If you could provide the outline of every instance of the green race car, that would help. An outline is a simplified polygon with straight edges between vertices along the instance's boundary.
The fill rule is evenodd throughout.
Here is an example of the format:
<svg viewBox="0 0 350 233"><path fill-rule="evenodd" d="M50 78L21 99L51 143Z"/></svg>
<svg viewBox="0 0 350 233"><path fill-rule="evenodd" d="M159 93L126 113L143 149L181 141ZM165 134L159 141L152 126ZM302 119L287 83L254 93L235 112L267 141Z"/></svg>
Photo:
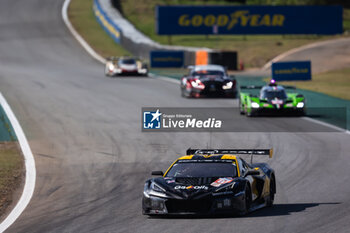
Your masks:
<svg viewBox="0 0 350 233"><path fill-rule="evenodd" d="M306 110L305 102L305 98L303 95L296 93L287 93L285 89L295 89L295 87L283 86L277 85L272 79L269 85L263 86L241 86L240 89L260 89L260 94L259 96L246 92L240 92L239 106L241 115L246 114L246 116L268 115L269 114L285 115L289 114L298 115L304 115Z"/></svg>

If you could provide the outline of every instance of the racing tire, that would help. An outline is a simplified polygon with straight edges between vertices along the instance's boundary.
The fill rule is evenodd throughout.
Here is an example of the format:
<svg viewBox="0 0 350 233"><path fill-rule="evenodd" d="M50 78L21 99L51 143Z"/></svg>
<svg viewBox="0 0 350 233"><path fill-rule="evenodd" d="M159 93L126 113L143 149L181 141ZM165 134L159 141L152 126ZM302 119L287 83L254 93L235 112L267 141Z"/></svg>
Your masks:
<svg viewBox="0 0 350 233"><path fill-rule="evenodd" d="M297 113L297 116L301 117L306 116L306 112L303 108L301 111L300 109Z"/></svg>
<svg viewBox="0 0 350 233"><path fill-rule="evenodd" d="M246 116L249 117L253 117L258 116L258 114L256 110L251 109L249 113L247 108L246 112Z"/></svg>
<svg viewBox="0 0 350 233"><path fill-rule="evenodd" d="M111 77L110 73L108 72L107 65L104 70L104 73L106 77Z"/></svg>
<svg viewBox="0 0 350 233"><path fill-rule="evenodd" d="M194 97L191 92L189 93L187 93L185 89L182 89L182 95L184 98L188 98L189 99Z"/></svg>
<svg viewBox="0 0 350 233"><path fill-rule="evenodd" d="M105 76L108 77L113 78L113 74L112 76L109 72L105 72Z"/></svg>
<svg viewBox="0 0 350 233"><path fill-rule="evenodd" d="M184 91L181 87L181 97L185 97L184 92Z"/></svg>
<svg viewBox="0 0 350 233"><path fill-rule="evenodd" d="M241 103L241 100L239 100L239 107L240 115L244 115L245 113L244 109Z"/></svg>
<svg viewBox="0 0 350 233"><path fill-rule="evenodd" d="M270 207L273 205L275 195L276 185L275 181L274 176L272 176L270 181L269 196L267 202L267 206Z"/></svg>
<svg viewBox="0 0 350 233"><path fill-rule="evenodd" d="M186 95L185 91L182 87L181 90L181 96L184 98L188 98L191 96L187 95Z"/></svg>
<svg viewBox="0 0 350 233"><path fill-rule="evenodd" d="M245 202L245 209L244 214L250 213L249 212L252 202L252 196L251 191L249 185L249 184L246 185L245 194L244 200Z"/></svg>

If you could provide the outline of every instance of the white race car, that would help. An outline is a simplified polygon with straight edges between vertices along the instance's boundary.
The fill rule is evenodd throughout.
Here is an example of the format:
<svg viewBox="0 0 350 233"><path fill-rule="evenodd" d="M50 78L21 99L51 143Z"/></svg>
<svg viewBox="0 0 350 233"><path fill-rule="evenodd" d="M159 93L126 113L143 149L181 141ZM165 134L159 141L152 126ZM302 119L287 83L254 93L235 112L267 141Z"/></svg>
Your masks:
<svg viewBox="0 0 350 233"><path fill-rule="evenodd" d="M105 75L110 77L120 75L138 75L147 76L148 72L147 64L143 63L142 62L142 61L136 58L126 57L119 57L121 58L113 57L108 57L107 60L105 68Z"/></svg>

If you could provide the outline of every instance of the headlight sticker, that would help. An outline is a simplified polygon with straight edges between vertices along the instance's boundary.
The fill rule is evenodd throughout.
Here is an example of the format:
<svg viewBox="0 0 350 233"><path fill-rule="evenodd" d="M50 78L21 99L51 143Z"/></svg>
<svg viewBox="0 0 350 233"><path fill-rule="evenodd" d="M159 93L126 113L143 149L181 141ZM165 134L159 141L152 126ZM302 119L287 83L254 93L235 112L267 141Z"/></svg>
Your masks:
<svg viewBox="0 0 350 233"><path fill-rule="evenodd" d="M220 178L215 181L216 182L211 183L211 186L216 187L218 187L225 184L231 183L233 180L233 178L229 177L225 178Z"/></svg>

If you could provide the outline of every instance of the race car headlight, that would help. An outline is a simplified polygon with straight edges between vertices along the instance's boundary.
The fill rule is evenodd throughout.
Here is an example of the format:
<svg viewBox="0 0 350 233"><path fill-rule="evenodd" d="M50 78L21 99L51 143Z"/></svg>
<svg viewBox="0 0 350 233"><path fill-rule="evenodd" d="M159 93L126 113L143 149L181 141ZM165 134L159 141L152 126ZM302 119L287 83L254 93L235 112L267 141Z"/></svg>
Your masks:
<svg viewBox="0 0 350 233"><path fill-rule="evenodd" d="M197 79L191 82L192 87L200 89L205 89L205 88L204 84L199 80Z"/></svg>
<svg viewBox="0 0 350 233"><path fill-rule="evenodd" d="M252 102L251 105L252 108L259 108L260 107L258 103L254 102Z"/></svg>
<svg viewBox="0 0 350 233"><path fill-rule="evenodd" d="M233 190L236 183L237 182L233 182L227 185L225 185L221 187L216 190L215 191L213 194L214 196L221 195L232 194L232 190Z"/></svg>
<svg viewBox="0 0 350 233"><path fill-rule="evenodd" d="M161 187L155 183L153 181L150 186L151 189L157 192L165 192L165 190Z"/></svg>
<svg viewBox="0 0 350 233"><path fill-rule="evenodd" d="M153 182L151 182L150 187L149 185L150 189L148 193L147 191L146 193L149 197L149 195L153 196L162 197L167 197L167 195L165 193L165 189L164 189L157 184Z"/></svg>
<svg viewBox="0 0 350 233"><path fill-rule="evenodd" d="M111 63L108 64L108 69L112 71L114 69L114 65Z"/></svg>
<svg viewBox="0 0 350 233"><path fill-rule="evenodd" d="M230 89L233 87L233 82L229 81L231 82L228 82L224 85L221 87L225 90Z"/></svg>
<svg viewBox="0 0 350 233"><path fill-rule="evenodd" d="M147 69L141 68L143 69L139 69L138 72L144 74L148 73L147 72Z"/></svg>
<svg viewBox="0 0 350 233"><path fill-rule="evenodd" d="M297 104L297 108L303 108L304 106L304 102L300 102Z"/></svg>

